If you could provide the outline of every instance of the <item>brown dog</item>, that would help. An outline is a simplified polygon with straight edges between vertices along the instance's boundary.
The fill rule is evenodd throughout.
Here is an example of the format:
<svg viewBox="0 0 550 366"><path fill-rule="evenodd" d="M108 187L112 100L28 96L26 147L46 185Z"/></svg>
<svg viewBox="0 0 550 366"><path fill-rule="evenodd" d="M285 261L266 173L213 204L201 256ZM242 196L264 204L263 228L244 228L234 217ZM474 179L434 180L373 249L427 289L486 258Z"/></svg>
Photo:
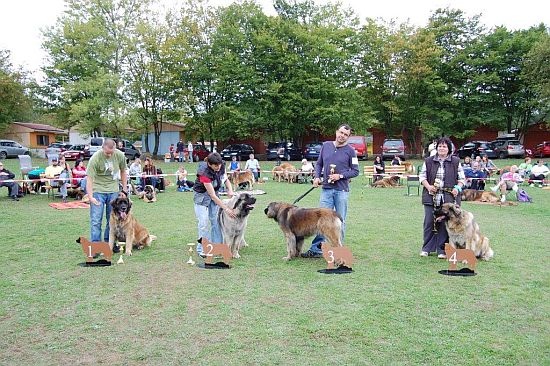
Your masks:
<svg viewBox="0 0 550 366"><path fill-rule="evenodd" d="M449 261L449 270L457 270L457 264L459 261L463 261L467 263L469 268L474 272L477 263L477 259L473 251L469 249L457 249L452 246L447 242L445 245L445 251L447 258L448 263Z"/></svg>
<svg viewBox="0 0 550 366"><path fill-rule="evenodd" d="M342 247L341 234L342 221L339 215L333 210L325 208L301 208L287 203L277 202L271 202L264 211L268 218L273 218L279 225L284 234L287 244L287 256L282 259L289 260L300 255L305 237L317 234L321 234L329 241L332 246Z"/></svg>
<svg viewBox="0 0 550 366"><path fill-rule="evenodd" d="M248 189L251 190L253 189L254 180L254 176L252 172L248 170L243 170L245 171L238 171L233 172L231 177L231 181L235 190L238 189L239 185L242 184L247 183L248 185Z"/></svg>
<svg viewBox="0 0 550 366"><path fill-rule="evenodd" d="M501 202L497 194L491 191L482 191L470 189L463 189L461 196L462 201L468 201L483 202L496 203Z"/></svg>
<svg viewBox="0 0 550 366"><path fill-rule="evenodd" d="M144 202L148 203L152 203L157 201L156 193L155 188L151 185L146 185L143 191L139 193L139 194L138 198L143 199Z"/></svg>
<svg viewBox="0 0 550 366"><path fill-rule="evenodd" d="M91 242L86 238L81 236L76 242L81 244L82 249L86 256L86 262L93 262L93 256L103 253L106 260L110 262L112 258L112 253L113 255L112 249L109 245L109 243L103 242Z"/></svg>
<svg viewBox="0 0 550 366"><path fill-rule="evenodd" d="M275 166L272 170L272 177L275 182L276 178L278 181L279 183L283 177L284 173L284 169L279 166Z"/></svg>
<svg viewBox="0 0 550 366"><path fill-rule="evenodd" d="M351 269L353 262L353 257L351 251L348 247L333 247L323 242L321 246L323 257L327 262L327 269L333 269L335 264L345 266Z"/></svg>
<svg viewBox="0 0 550 366"><path fill-rule="evenodd" d="M230 259L232 258L232 254L229 245L222 243L210 243L207 238L201 238L200 240L203 247L204 254L206 255L205 263L211 264L215 255L222 255L224 263L229 264Z"/></svg>
<svg viewBox="0 0 550 366"><path fill-rule="evenodd" d="M405 172L411 174L415 173L415 169L416 170L413 164L414 163L408 162L402 162L401 165L403 165L405 168Z"/></svg>
<svg viewBox="0 0 550 366"><path fill-rule="evenodd" d="M122 194L121 196L111 202L112 209L109 221L110 228L109 235L109 245L112 250L115 240L126 242L125 254L131 256L133 247L140 249L146 246L150 246L151 242L156 239L156 236L150 235L146 228L136 220L130 211L132 204L130 200Z"/></svg>
<svg viewBox="0 0 550 366"><path fill-rule="evenodd" d="M393 176L389 177L386 177L377 181L372 184L372 187L384 188L388 188L399 187L399 177L397 176Z"/></svg>
<svg viewBox="0 0 550 366"><path fill-rule="evenodd" d="M288 181L290 183L295 183L297 180L298 170L296 167L292 166L291 166L284 169L284 179Z"/></svg>

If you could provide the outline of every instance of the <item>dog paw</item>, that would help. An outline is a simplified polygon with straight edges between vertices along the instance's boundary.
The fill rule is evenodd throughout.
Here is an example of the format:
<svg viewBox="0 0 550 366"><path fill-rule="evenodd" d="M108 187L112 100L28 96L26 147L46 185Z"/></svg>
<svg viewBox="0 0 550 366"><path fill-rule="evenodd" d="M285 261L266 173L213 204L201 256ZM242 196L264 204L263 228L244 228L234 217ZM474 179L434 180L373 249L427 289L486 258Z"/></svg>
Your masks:
<svg viewBox="0 0 550 366"><path fill-rule="evenodd" d="M233 258L240 258L241 257L239 253L234 253L233 256Z"/></svg>
<svg viewBox="0 0 550 366"><path fill-rule="evenodd" d="M128 256L132 256L132 252L130 251L126 251L125 255L126 254Z"/></svg>
<svg viewBox="0 0 550 366"><path fill-rule="evenodd" d="M286 257L281 258L286 261L290 261L291 259L291 257L289 256L284 256Z"/></svg>

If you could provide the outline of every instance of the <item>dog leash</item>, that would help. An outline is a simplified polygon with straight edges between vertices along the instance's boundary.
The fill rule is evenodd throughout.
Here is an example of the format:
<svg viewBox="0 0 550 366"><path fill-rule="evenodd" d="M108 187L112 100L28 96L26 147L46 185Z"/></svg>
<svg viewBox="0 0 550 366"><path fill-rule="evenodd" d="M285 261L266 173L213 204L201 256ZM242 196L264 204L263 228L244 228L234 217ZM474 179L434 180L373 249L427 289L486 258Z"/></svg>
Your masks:
<svg viewBox="0 0 550 366"><path fill-rule="evenodd" d="M313 186L310 189L300 196L292 203L293 205L300 201L302 199L307 195L313 190L317 187Z"/></svg>

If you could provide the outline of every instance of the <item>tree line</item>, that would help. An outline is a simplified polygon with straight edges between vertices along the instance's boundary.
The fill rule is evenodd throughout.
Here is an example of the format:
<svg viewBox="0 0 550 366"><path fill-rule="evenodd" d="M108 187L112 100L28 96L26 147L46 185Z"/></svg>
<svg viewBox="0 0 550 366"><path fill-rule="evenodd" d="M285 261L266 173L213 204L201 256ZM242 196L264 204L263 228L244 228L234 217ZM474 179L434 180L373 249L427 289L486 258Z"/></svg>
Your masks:
<svg viewBox="0 0 550 366"><path fill-rule="evenodd" d="M129 128L142 132L155 132L155 143L145 149L156 155L163 121L183 122L187 132L204 142L225 141L232 138L257 138L300 141L305 134L330 135L341 122L350 123L358 135L375 126L390 136L407 136L415 140L419 129L426 140L444 134L466 140L482 124L522 135L530 123L546 120L550 104L550 36L544 23L521 30L509 30L504 27L484 29L479 16L467 17L461 10L446 8L433 11L425 28L377 19L360 20L353 10L339 4L317 5L314 1L273 0L276 16L267 16L254 1L243 1L223 7L213 7L203 1L192 1L161 15L154 0L66 0L67 9L54 25L44 31L44 48L49 56L42 69L46 76L43 84L22 80L5 59L0 56L0 127L24 114L66 128L78 125L80 130L95 135L126 136ZM13 107L4 108L11 100L25 101ZM10 99L3 96L11 93L16 96Z"/></svg>

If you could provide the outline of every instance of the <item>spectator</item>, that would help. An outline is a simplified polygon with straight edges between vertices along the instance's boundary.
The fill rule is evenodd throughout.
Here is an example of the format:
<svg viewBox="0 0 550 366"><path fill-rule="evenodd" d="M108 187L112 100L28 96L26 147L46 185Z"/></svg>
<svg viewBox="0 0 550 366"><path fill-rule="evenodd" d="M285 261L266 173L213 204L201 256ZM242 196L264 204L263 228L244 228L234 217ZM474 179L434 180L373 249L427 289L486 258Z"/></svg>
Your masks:
<svg viewBox="0 0 550 366"><path fill-rule="evenodd" d="M159 178L157 176L157 169L154 164L151 158L150 157L146 157L144 164L143 171L143 175L146 177L143 177L142 182L142 188L143 190L146 185L150 185L157 189L157 187L159 182Z"/></svg>
<svg viewBox="0 0 550 366"><path fill-rule="evenodd" d="M456 202L460 204L460 193L464 184L464 173L458 157L452 156L452 142L446 136L437 141L437 154L426 159L419 174L420 183L423 187L422 200L424 207L423 244L420 254L423 257L427 257L430 252L436 251L440 259L446 259L444 247L445 243L448 242L448 235L443 221L436 221L434 218L434 211L444 203L451 202Z"/></svg>
<svg viewBox="0 0 550 366"><path fill-rule="evenodd" d="M469 170L473 169L472 168L472 162L470 157L468 156L466 156L462 164L463 169L465 173ZM478 165L479 167L479 162Z"/></svg>
<svg viewBox="0 0 550 366"><path fill-rule="evenodd" d="M193 145L191 141L188 142L187 150L188 156L188 160L190 163L193 162Z"/></svg>
<svg viewBox="0 0 550 366"><path fill-rule="evenodd" d="M178 155L178 162L183 162L184 156L184 152L185 148L182 139L180 139L176 147L176 151Z"/></svg>
<svg viewBox="0 0 550 366"><path fill-rule="evenodd" d="M375 158L373 165L374 166L374 170L373 181L375 182L383 178L383 176L385 173L385 164L381 156L377 155Z"/></svg>
<svg viewBox="0 0 550 366"><path fill-rule="evenodd" d="M129 171L129 179L131 183L135 178L137 186L141 189L142 189L142 167L140 158L136 158L132 164L130 164Z"/></svg>
<svg viewBox="0 0 550 366"><path fill-rule="evenodd" d="M79 188L84 192L86 192L86 167L85 167L82 159L77 159L74 167L72 170L72 174L73 178L72 185ZM76 178L81 178L79 179L74 179Z"/></svg>
<svg viewBox="0 0 550 366"><path fill-rule="evenodd" d="M490 176L498 169L496 165L490 160L486 154L484 154L481 159L481 169L488 175L486 176Z"/></svg>
<svg viewBox="0 0 550 366"><path fill-rule="evenodd" d="M540 159L537 161L537 165L533 166L531 170L530 179L530 186L533 188L535 180L539 182L538 186L543 188L543 185L544 181L548 175L549 171L549 168L545 165L544 164L544 160Z"/></svg>
<svg viewBox="0 0 550 366"><path fill-rule="evenodd" d="M256 182L258 180L260 176L260 166L258 160L254 158L254 154L250 154L249 157L245 165L245 170L250 170L253 174Z"/></svg>
<svg viewBox="0 0 550 366"><path fill-rule="evenodd" d="M531 158L528 156L526 156L524 162L520 164L518 168L518 172L521 176L525 178L530 176L532 167L533 167Z"/></svg>
<svg viewBox="0 0 550 366"><path fill-rule="evenodd" d="M300 169L302 172L307 173L313 173L314 169L314 168L311 162L308 162L306 158L302 159L302 165Z"/></svg>
<svg viewBox="0 0 550 366"><path fill-rule="evenodd" d="M466 179L466 187L471 189L478 190L485 190L485 180L487 177L486 173L481 170L479 162L474 162L471 169L465 170L464 172Z"/></svg>
<svg viewBox="0 0 550 366"><path fill-rule="evenodd" d="M393 166L401 165L401 160L399 156L398 155L394 155L394 159L393 157L391 164Z"/></svg>
<svg viewBox="0 0 550 366"><path fill-rule="evenodd" d="M118 139L117 142L117 149L122 152L125 152L124 143L122 140Z"/></svg>
<svg viewBox="0 0 550 366"><path fill-rule="evenodd" d="M67 201L67 188L69 184L70 173L67 169L67 164L63 161L63 165L59 165L59 160L57 157L53 157L52 160L51 165L46 168L45 173L45 177L50 180L50 185L53 187L58 187L60 192L62 196L62 200L65 204Z"/></svg>
<svg viewBox="0 0 550 366"><path fill-rule="evenodd" d="M225 210L232 218L236 217L234 211L223 202L219 197L219 190L224 180L227 188L229 198L233 197L233 192L231 184L228 179L225 179L225 166L221 157L218 153L210 153L205 162L201 162L198 167L196 180L193 188L194 194L194 206L195 212L198 222L198 234L199 238L206 238L213 243L221 243L223 240L221 231L218 220L218 212L219 208ZM198 242L197 249L197 254L204 257L202 244ZM208 229L210 221L210 231Z"/></svg>
<svg viewBox="0 0 550 366"><path fill-rule="evenodd" d="M241 170L240 165L241 164L237 161L237 157L236 156L232 156L232 159L230 165L230 172L238 172Z"/></svg>
<svg viewBox="0 0 550 366"><path fill-rule="evenodd" d="M512 165L509 172L504 173L500 178L499 183L490 189L494 192L500 190L501 194L501 202L506 202L506 194L507 190L512 190L517 193L519 189L517 183L523 182L523 178L517 173L518 168L517 165Z"/></svg>
<svg viewBox="0 0 550 366"><path fill-rule="evenodd" d="M125 159L124 153L116 149L114 140L108 138L103 141L102 149L95 153L89 161L87 172L87 181L86 185L88 196L90 200L90 220L91 242L97 242L101 241L101 226L104 213L107 220L103 237L105 242L109 242L109 218L111 211L111 207L110 202L118 197L119 193L119 179L122 183L122 187L127 187L127 179ZM118 247L114 247L113 252L119 252ZM127 197L129 193L122 191Z"/></svg>
<svg viewBox="0 0 550 366"><path fill-rule="evenodd" d="M16 175L7 169L5 169L2 161L0 161L0 187L8 187L9 194L13 201L19 201L18 194L19 196L19 186L17 182L5 182L8 180L13 180Z"/></svg>
<svg viewBox="0 0 550 366"><path fill-rule="evenodd" d="M194 184L193 182L187 180L188 173L184 166L185 165L180 165L178 169L175 174L176 174L177 182L177 190L180 192L191 191Z"/></svg>
<svg viewBox="0 0 550 366"><path fill-rule="evenodd" d="M430 145L428 147L428 154L431 158L431 156L435 156L437 154L437 150L436 148L437 144L437 140L434 139Z"/></svg>
<svg viewBox="0 0 550 366"><path fill-rule="evenodd" d="M174 162L175 160L175 146L172 142L172 144L170 144L169 149L170 158L170 162Z"/></svg>
<svg viewBox="0 0 550 366"><path fill-rule="evenodd" d="M281 165L281 160L284 159L285 153L285 148L284 146L280 146L277 150L277 160L276 165L279 166Z"/></svg>

